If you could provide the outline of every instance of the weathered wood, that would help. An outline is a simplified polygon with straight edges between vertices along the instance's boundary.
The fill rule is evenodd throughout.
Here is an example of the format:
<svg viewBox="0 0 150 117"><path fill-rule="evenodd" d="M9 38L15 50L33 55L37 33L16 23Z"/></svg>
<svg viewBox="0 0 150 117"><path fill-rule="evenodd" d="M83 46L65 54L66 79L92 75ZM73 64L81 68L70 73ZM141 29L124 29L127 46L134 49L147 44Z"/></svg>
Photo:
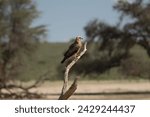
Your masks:
<svg viewBox="0 0 150 117"><path fill-rule="evenodd" d="M68 90L67 89L69 77L68 76L69 72L72 67L84 54L87 50L86 45L87 47L87 42L84 43L84 48L82 52L81 50L81 52L71 63L67 65L65 70L64 77L64 82L61 94L59 98L59 100L64 100L68 99L71 95L74 95L72 94L76 91L77 87L77 82L78 78L75 78L74 81Z"/></svg>

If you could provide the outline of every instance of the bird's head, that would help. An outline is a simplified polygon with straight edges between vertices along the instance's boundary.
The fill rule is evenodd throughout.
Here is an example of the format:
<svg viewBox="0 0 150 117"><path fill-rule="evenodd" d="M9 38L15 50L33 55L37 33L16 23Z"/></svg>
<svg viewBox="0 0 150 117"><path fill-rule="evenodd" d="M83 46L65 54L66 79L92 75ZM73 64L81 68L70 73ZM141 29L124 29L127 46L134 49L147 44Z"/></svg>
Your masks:
<svg viewBox="0 0 150 117"><path fill-rule="evenodd" d="M75 42L79 43L80 42L82 41L80 40L84 39L80 36L77 36L75 40Z"/></svg>

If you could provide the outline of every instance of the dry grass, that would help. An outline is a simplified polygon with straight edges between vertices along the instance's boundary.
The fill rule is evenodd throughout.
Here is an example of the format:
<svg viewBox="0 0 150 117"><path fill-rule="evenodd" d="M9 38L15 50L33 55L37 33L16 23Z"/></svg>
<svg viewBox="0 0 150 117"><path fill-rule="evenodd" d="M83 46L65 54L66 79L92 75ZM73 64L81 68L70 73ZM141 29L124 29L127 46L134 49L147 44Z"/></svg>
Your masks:
<svg viewBox="0 0 150 117"><path fill-rule="evenodd" d="M118 81L114 80L116 81L79 81L78 88L76 91L75 95L74 95L69 99L80 99L78 100L87 99L94 99L92 100L99 99L150 99L150 81L146 80L136 81L129 81L121 80L123 81ZM62 81L55 81L51 82L46 82L36 89L31 90L33 91L41 93L46 94L46 99L58 99L59 96L61 92L61 90L63 83Z"/></svg>

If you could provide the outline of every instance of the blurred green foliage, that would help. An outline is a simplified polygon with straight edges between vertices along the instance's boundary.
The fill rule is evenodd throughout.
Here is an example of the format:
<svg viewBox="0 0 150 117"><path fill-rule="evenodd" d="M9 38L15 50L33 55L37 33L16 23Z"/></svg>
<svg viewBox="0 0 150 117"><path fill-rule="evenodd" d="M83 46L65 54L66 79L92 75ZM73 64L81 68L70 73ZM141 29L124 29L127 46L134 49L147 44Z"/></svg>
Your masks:
<svg viewBox="0 0 150 117"><path fill-rule="evenodd" d="M59 65L63 55L63 49L64 51L67 44L63 43L48 43L44 42L46 43L39 43L37 46L37 50L31 55L27 57L24 57L24 61L23 62L24 64L21 71L22 71L18 77L16 78L18 79L26 81L34 79L38 79L39 77L43 75L47 72L48 72L47 77L48 75L48 79L54 80L57 79L57 73L58 75L57 66Z"/></svg>
<svg viewBox="0 0 150 117"><path fill-rule="evenodd" d="M31 80L37 79L38 78L47 72L48 72L47 76L47 80L59 80L63 78L63 74L64 66L60 62L63 57L63 52L67 49L69 44L67 43L50 43L44 42L46 43L39 43L38 48L35 53L34 53L30 56L24 58L24 66L21 71L22 71L20 75L16 77L18 78L17 79L26 81ZM85 71L90 68L91 70L93 66L88 66L88 59L86 59L85 54L79 61L72 69L71 72L71 78L74 78L75 75L79 75L81 77L81 81L86 79L91 80L101 80L124 79L137 79L144 78L148 79L150 76L149 70L150 68L150 61L148 55L146 54L146 50L137 45L135 45L131 50L132 56L124 61L122 61L120 66L118 67L114 67L108 70L101 73L92 71L88 73L82 72L77 72L76 68L80 63L81 62L87 64L87 69L85 69ZM131 72L134 68L139 69L140 69L140 73L136 74ZM92 57L92 56L88 58L90 58L93 60L98 58L98 56ZM93 50L89 50L87 51L91 51ZM100 65L99 68L101 67Z"/></svg>
<svg viewBox="0 0 150 117"><path fill-rule="evenodd" d="M15 79L17 74L21 71L20 67L23 63L22 59L24 58L25 54L28 55L32 54L32 53L35 48L36 43L40 40L41 40L46 36L46 32L47 30L45 25L39 25L33 26L33 21L37 18L39 17L40 13L37 9L35 2L36 1L30 0L0 0L0 80L0 84L3 85L9 80L11 80Z"/></svg>

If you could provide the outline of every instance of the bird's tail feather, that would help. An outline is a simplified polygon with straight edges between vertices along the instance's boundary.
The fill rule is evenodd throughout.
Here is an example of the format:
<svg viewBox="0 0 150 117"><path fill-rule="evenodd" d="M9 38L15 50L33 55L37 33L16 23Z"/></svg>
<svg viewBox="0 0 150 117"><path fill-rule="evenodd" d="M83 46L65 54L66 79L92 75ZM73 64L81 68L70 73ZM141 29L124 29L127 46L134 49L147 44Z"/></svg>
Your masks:
<svg viewBox="0 0 150 117"><path fill-rule="evenodd" d="M61 61L62 64L63 62L64 64L65 58Z"/></svg>

